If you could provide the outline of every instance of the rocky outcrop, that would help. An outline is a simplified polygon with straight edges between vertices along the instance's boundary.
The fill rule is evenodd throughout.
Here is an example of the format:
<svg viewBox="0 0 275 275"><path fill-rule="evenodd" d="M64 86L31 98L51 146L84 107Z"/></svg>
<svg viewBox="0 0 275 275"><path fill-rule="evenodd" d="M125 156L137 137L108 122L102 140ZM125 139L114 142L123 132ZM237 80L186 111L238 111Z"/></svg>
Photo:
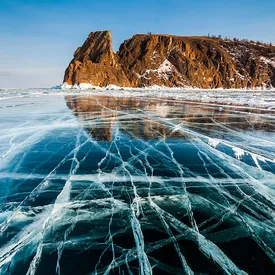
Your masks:
<svg viewBox="0 0 275 275"><path fill-rule="evenodd" d="M70 85L85 83L95 86L105 86L111 84L124 87L141 87L154 85L172 87L225 88L250 88L275 86L275 46L269 45L204 37L183 37L168 35L147 35L141 34L135 35L130 39L123 42L117 53L113 53L111 35L109 31L91 33L83 45L77 49L72 60L65 73L64 82Z"/></svg>
<svg viewBox="0 0 275 275"><path fill-rule="evenodd" d="M91 84L95 86L105 86L111 84L122 86L130 86L130 83L128 79L125 75L117 59L117 55L113 53L112 46L112 40L110 31L100 31L96 32L92 32L88 37L84 43L82 47L80 47L75 51L73 59L66 70L64 78L64 82L70 85L84 83Z"/></svg>

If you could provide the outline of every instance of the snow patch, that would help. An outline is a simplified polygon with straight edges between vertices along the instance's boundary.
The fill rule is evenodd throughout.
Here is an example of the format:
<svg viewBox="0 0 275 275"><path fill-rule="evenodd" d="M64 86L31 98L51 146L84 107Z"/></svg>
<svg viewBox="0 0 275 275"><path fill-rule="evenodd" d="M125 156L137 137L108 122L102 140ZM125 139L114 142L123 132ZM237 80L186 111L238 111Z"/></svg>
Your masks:
<svg viewBox="0 0 275 275"><path fill-rule="evenodd" d="M65 82L61 85L61 89L75 89L79 90L96 89L101 89L101 87L97 86L95 86L89 83L85 83L75 84L71 85Z"/></svg>
<svg viewBox="0 0 275 275"><path fill-rule="evenodd" d="M158 76L160 79L167 80L169 79L169 76L171 76L173 71L174 71L174 67L166 58L164 61L157 70Z"/></svg>
<svg viewBox="0 0 275 275"><path fill-rule="evenodd" d="M71 85L66 82L65 82L61 85L61 89L71 89L72 87L72 85Z"/></svg>
<svg viewBox="0 0 275 275"><path fill-rule="evenodd" d="M147 70L149 69L145 70L145 71L141 76L140 74L135 72L136 76L139 78L143 78L149 80L152 78L146 76L152 71L156 71L154 70Z"/></svg>
<svg viewBox="0 0 275 275"><path fill-rule="evenodd" d="M108 90L118 90L122 89L122 87L112 84L110 84L106 86L105 89Z"/></svg>
<svg viewBox="0 0 275 275"><path fill-rule="evenodd" d="M220 140L218 139L213 138L209 138L208 143L211 147L216 148L220 142Z"/></svg>
<svg viewBox="0 0 275 275"><path fill-rule="evenodd" d="M273 59L269 59L265 57L261 56L260 59L262 62L268 65L270 65L275 68L275 61Z"/></svg>
<svg viewBox="0 0 275 275"><path fill-rule="evenodd" d="M85 83L81 83L78 85L79 89L97 89L100 87L96 86L92 85L93 84Z"/></svg>
<svg viewBox="0 0 275 275"><path fill-rule="evenodd" d="M236 71L236 73L240 78L242 80L246 79L245 78L242 74Z"/></svg>
<svg viewBox="0 0 275 275"><path fill-rule="evenodd" d="M147 86L143 88L146 90L159 90L163 89L163 87L158 85L153 85L151 86Z"/></svg>
<svg viewBox="0 0 275 275"><path fill-rule="evenodd" d="M262 170L261 165L260 167L259 161L266 163L266 159L264 157L257 155L253 153L250 153L251 156L256 166L261 170Z"/></svg>
<svg viewBox="0 0 275 275"><path fill-rule="evenodd" d="M169 78L170 75L171 77L173 70L174 72L175 68L166 58L161 65L160 63L160 65L158 69L149 69L145 70L145 71L142 75L138 73L135 72L135 73L138 78L142 78L150 80L152 78L148 77L149 73L156 73L158 74L158 78L164 80L168 80Z"/></svg>
<svg viewBox="0 0 275 275"><path fill-rule="evenodd" d="M236 147L232 147L232 149L236 158L239 160L241 160L241 159L245 154L244 150L243 150L240 148Z"/></svg>

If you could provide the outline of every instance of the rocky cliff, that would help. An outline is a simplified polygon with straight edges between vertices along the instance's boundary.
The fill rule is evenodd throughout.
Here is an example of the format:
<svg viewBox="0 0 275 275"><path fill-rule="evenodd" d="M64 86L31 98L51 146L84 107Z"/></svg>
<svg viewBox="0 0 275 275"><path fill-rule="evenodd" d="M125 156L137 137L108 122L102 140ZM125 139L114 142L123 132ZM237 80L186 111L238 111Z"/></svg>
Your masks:
<svg viewBox="0 0 275 275"><path fill-rule="evenodd" d="M275 46L256 43L227 40L205 37L184 37L168 35L138 34L123 42L116 54L112 49L112 40L110 31L100 31L91 33L82 46L76 50L73 58L65 72L64 83L71 85L78 85L83 83L101 87L111 84L123 87L140 87L157 85L161 86L174 87L223 88L243 88L266 87L275 86Z"/></svg>
<svg viewBox="0 0 275 275"><path fill-rule="evenodd" d="M88 37L82 46L75 51L73 60L70 63L68 67L65 72L64 82L70 85L84 83L91 84L95 86L105 86L109 84L112 84L120 86L130 86L130 82L125 74L118 61L117 55L113 53L112 46L112 40L110 31L99 31L97 32L92 32Z"/></svg>

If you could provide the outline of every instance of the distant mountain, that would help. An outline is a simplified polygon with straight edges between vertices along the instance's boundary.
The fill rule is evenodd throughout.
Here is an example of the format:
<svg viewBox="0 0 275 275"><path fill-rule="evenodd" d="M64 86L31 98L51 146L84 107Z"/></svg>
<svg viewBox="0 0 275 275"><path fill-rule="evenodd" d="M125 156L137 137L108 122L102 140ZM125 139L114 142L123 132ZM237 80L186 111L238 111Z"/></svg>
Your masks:
<svg viewBox="0 0 275 275"><path fill-rule="evenodd" d="M145 34L138 34L123 42L116 54L112 49L112 40L110 31L98 31L90 34L82 46L75 51L73 58L65 72L64 81L65 86L78 85L85 87L115 85L123 87L141 87L154 85L172 87L225 88L236 88L275 87L275 46L243 41L224 40L220 38L198 37L185 37L169 35Z"/></svg>

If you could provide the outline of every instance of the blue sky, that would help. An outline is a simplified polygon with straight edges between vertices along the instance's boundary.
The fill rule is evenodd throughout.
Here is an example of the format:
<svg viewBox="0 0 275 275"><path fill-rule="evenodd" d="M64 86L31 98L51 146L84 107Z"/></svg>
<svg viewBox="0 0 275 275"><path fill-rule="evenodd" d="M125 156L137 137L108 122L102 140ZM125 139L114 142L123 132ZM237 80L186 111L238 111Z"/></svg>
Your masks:
<svg viewBox="0 0 275 275"><path fill-rule="evenodd" d="M145 33L149 31L153 33L166 33L178 35L207 35L208 33L226 36L251 39L275 43L275 1L267 0L215 0L211 1L201 0L141 0L137 1L115 0L23 0L0 0L0 87L50 87L61 83L64 71L72 57L75 49L82 44L91 31L108 29L112 31L114 50L117 50L121 43L136 33Z"/></svg>

